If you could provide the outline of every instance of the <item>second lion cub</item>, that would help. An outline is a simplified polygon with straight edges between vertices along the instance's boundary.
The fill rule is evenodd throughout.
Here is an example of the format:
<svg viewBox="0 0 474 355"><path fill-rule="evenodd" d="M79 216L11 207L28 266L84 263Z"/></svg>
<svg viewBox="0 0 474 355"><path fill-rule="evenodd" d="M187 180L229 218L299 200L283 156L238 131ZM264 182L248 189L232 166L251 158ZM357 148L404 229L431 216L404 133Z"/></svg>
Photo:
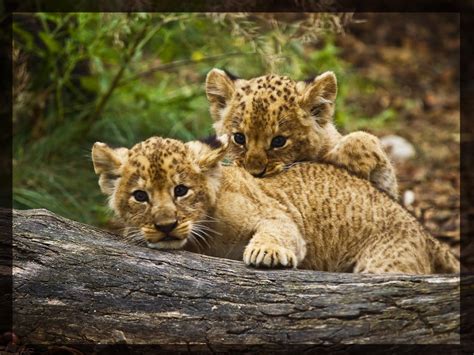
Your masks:
<svg viewBox="0 0 474 355"><path fill-rule="evenodd" d="M295 81L285 76L268 75L246 80L235 77L220 69L213 69L208 73L206 81L206 92L209 102L215 130L218 135L227 134L232 138L231 155L237 165L243 167L253 175L259 177L271 175L282 171L290 164L301 161L320 161L343 167L361 177L366 179L395 198L399 197L395 171L378 138L368 133L360 131L343 136L336 130L332 119L337 91L337 83L335 75L331 72L326 72L309 81Z"/></svg>

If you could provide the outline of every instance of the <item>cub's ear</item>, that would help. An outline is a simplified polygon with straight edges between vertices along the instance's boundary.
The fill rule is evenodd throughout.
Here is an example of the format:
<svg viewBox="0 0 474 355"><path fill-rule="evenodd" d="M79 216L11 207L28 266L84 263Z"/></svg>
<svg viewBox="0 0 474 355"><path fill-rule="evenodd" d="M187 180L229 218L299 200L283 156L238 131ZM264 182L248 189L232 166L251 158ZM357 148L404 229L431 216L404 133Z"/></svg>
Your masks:
<svg viewBox="0 0 474 355"><path fill-rule="evenodd" d="M114 191L116 179L120 178L122 165L126 162L128 155L128 148L119 148L113 149L104 143L97 142L93 145L92 152L92 158L95 172L99 177L99 185L103 193L111 195Z"/></svg>
<svg viewBox="0 0 474 355"><path fill-rule="evenodd" d="M319 123L323 125L331 121L334 111L334 103L337 93L337 80L335 75L332 71L328 71L313 79L313 80L306 84L299 102L301 107L310 113L313 118Z"/></svg>
<svg viewBox="0 0 474 355"><path fill-rule="evenodd" d="M219 121L222 117L222 112L226 107L233 95L235 90L235 81L237 78L223 70L214 68L207 74L206 81L206 93L210 106L210 112L214 121Z"/></svg>
<svg viewBox="0 0 474 355"><path fill-rule="evenodd" d="M207 172L213 169L218 167L220 162L226 154L228 146L228 135L223 135L219 137L213 137L204 141L192 141L185 144L191 153L194 157L197 164L203 172Z"/></svg>

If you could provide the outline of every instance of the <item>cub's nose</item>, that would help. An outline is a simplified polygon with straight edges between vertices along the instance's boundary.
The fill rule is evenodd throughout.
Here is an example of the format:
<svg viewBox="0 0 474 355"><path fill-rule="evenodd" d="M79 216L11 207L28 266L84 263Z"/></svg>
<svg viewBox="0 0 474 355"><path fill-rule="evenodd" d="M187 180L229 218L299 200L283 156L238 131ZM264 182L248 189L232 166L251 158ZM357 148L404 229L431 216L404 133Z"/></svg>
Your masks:
<svg viewBox="0 0 474 355"><path fill-rule="evenodd" d="M265 174L267 166L267 159L262 157L256 157L258 158L251 157L247 159L246 159L244 163L244 166L247 171L252 175L256 177L261 177Z"/></svg>
<svg viewBox="0 0 474 355"><path fill-rule="evenodd" d="M175 222L167 224L155 224L155 228L160 231L164 233L169 233L174 229L175 229L178 223L176 220Z"/></svg>
<svg viewBox="0 0 474 355"><path fill-rule="evenodd" d="M263 177L266 171L266 167L265 165L262 169L261 167L255 168L247 168L248 172L255 177L259 177L257 178Z"/></svg>

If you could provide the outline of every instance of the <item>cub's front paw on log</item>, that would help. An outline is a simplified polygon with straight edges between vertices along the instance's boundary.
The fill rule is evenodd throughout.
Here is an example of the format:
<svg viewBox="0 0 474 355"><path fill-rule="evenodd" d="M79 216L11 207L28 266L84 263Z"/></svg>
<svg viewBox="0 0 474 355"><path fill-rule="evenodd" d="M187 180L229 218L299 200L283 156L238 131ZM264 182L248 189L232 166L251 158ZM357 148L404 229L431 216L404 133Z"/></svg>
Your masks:
<svg viewBox="0 0 474 355"><path fill-rule="evenodd" d="M244 250L243 259L246 265L258 267L277 267L279 266L296 268L298 263L297 258L294 252L277 244L271 243L260 243L250 242Z"/></svg>

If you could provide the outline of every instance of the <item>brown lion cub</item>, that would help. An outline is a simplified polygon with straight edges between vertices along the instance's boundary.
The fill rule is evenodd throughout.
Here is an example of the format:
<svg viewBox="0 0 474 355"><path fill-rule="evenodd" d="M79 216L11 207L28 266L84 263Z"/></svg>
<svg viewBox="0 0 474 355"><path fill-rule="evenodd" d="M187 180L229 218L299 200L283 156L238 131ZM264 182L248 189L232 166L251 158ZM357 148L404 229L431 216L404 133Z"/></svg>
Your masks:
<svg viewBox="0 0 474 355"><path fill-rule="evenodd" d="M398 195L398 190L395 171L378 138L368 133L360 131L343 136L337 131L333 123L334 102L337 94L337 83L335 75L331 72L326 72L309 81L300 81L296 82L285 76L268 75L246 80L235 77L221 69L213 69L208 74L206 80L206 92L210 105L210 111L214 121L214 127L218 135L227 134L232 137L232 145L230 154L237 166L242 166L253 175L258 177L271 175L282 171L290 164L301 161L317 161L326 162L343 167L363 178L367 179L396 199Z"/></svg>
<svg viewBox="0 0 474 355"><path fill-rule="evenodd" d="M459 272L458 262L448 249L429 235L412 215L390 197L372 186L367 180L361 179L336 166L308 162L295 164L284 172L267 178L257 179L240 167L219 165L226 152L227 142L217 141L213 146L196 141L185 143L172 139L153 137L129 149L123 148L113 149L103 143L95 143L92 150L94 168L99 177L99 184L103 192L110 196L109 205L125 225L139 232L149 247L160 249L185 249L215 256L243 260L247 265L272 267L283 266L326 271L378 273L402 273L419 274Z"/></svg>

